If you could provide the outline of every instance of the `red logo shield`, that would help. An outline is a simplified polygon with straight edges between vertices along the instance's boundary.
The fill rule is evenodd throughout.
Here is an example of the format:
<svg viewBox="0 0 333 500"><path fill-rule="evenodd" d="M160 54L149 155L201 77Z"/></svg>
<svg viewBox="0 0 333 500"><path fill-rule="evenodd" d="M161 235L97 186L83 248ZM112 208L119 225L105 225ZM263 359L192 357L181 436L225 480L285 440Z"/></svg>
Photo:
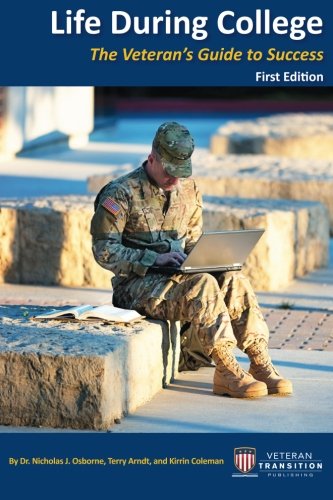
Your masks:
<svg viewBox="0 0 333 500"><path fill-rule="evenodd" d="M240 447L234 449L234 463L236 468L241 472L246 474L251 471L254 467L256 463L256 449L251 447Z"/></svg>

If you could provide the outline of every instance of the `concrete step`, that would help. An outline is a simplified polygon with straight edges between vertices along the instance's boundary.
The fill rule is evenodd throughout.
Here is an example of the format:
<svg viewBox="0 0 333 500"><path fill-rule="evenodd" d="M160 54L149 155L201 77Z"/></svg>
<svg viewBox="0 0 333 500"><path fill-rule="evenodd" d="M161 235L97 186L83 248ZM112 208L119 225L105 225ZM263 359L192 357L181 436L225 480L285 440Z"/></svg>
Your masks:
<svg viewBox="0 0 333 500"><path fill-rule="evenodd" d="M0 282L70 286L110 287L111 274L99 266L94 260L91 248L90 223L93 213L93 196L68 196L47 198L0 201L0 229L2 236L0 243ZM206 197L204 211L204 229L208 231L249 228L265 228L265 233L247 261L244 272L250 276L255 289L266 290L275 290L290 283L294 277L304 275L315 268L327 265L329 233L327 214L324 207L319 203L273 200L250 200L214 197Z"/></svg>
<svg viewBox="0 0 333 500"><path fill-rule="evenodd" d="M111 273L98 266L93 257L91 246L90 223L93 213L93 198L88 196L70 196L64 197L0 200L0 231L2 235L0 243L0 282L39 284L48 285L105 287L110 288Z"/></svg>
<svg viewBox="0 0 333 500"><path fill-rule="evenodd" d="M296 158L328 159L333 161L333 113L286 113L266 117L262 117L252 120L230 121L218 129L217 133L212 136L210 149L213 154L263 154Z"/></svg>
<svg viewBox="0 0 333 500"><path fill-rule="evenodd" d="M271 396L255 401L241 401L213 396L211 389L213 372L211 368L201 369L197 372L178 372L179 346L179 333L175 324L144 320L131 325L49 321L31 321L32 316L43 312L45 308L29 306L0 306L0 426L58 429L109 430L116 432L270 432L274 426L275 432L293 432L297 422L304 432L323 432L331 430L326 393L332 381L332 325L333 317L331 313L292 310L262 309L271 331L270 345L274 362L284 375L292 379L295 389L294 396L282 399ZM282 411L293 422L284 429L280 419ZM237 350L239 362L248 369L248 358ZM311 408L299 412L298 407L305 404L311 392ZM258 425L256 416L263 411L267 418ZM246 418L241 418L240 404L246 406ZM169 384L167 391L160 391ZM316 414L324 418L315 419ZM202 411L203 397L205 403ZM122 422L121 426L113 424Z"/></svg>
<svg viewBox="0 0 333 500"><path fill-rule="evenodd" d="M134 411L149 400L178 374L179 338L176 323L142 320L131 325L91 323L86 322L32 321L31 317L44 311L38 307L0 306L0 424L15 426L36 426L81 429L107 429L117 420Z"/></svg>

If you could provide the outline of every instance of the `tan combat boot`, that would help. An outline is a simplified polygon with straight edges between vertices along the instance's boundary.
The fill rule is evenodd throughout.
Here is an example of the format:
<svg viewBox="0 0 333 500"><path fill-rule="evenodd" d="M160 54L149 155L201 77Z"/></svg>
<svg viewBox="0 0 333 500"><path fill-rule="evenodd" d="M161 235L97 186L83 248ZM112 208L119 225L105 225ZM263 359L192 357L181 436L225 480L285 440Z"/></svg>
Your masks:
<svg viewBox="0 0 333 500"><path fill-rule="evenodd" d="M269 394L287 395L292 394L293 390L291 381L283 378L275 368L272 363L269 355L267 342L262 338L260 338L255 340L253 344L248 348L246 350L251 362L249 371L256 380L264 382L267 386Z"/></svg>
<svg viewBox="0 0 333 500"><path fill-rule="evenodd" d="M220 395L228 395L237 398L254 398L264 396L268 394L266 384L256 380L248 373L243 370L238 363L232 351L233 347L232 343L227 343L217 349L214 349L211 355L216 365L213 384L213 393Z"/></svg>

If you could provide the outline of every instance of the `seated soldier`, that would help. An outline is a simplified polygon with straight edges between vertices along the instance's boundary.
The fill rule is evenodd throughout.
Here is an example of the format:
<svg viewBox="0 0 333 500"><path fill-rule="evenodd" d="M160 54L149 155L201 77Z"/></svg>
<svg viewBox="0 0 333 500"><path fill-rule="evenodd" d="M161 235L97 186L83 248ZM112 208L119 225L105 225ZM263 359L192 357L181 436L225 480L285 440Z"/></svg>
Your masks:
<svg viewBox="0 0 333 500"><path fill-rule="evenodd" d="M239 272L181 274L176 271L171 275L153 270L152 266L176 266L182 263L202 233L202 200L195 182L190 176L192 172L191 158L194 148L193 138L185 127L175 122L167 122L158 127L148 159L136 170L109 183L99 193L95 202L95 212L91 225L94 257L99 264L113 273L114 302L116 306L133 309L146 316L156 319L179 321L191 324L203 349L204 356L212 358L216 366L213 385L213 393L241 398L260 397L269 394L292 394L292 383L281 376L272 364L268 352L269 331L248 279ZM243 371L232 352L236 345L248 355L250 360L249 372Z"/></svg>

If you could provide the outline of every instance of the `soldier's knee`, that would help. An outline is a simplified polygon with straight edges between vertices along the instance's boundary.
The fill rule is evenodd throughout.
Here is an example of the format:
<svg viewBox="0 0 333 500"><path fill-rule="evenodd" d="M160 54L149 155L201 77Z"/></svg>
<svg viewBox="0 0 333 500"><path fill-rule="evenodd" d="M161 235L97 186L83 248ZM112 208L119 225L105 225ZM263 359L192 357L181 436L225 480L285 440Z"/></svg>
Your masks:
<svg viewBox="0 0 333 500"><path fill-rule="evenodd" d="M236 281L243 283L247 285L250 285L250 282L248 277L241 271L236 271L234 274L234 278L232 278Z"/></svg>
<svg viewBox="0 0 333 500"><path fill-rule="evenodd" d="M248 277L241 271L230 271L226 273L225 272L225 276L228 280L229 281L237 283L235 282L246 284L250 283Z"/></svg>
<svg viewBox="0 0 333 500"><path fill-rule="evenodd" d="M191 286L184 297L186 301L188 310L193 321L199 322L203 324L211 324L218 315L222 312L227 312L227 309L217 281L213 276L207 273L197 274L191 276Z"/></svg>
<svg viewBox="0 0 333 500"><path fill-rule="evenodd" d="M232 290L236 290L240 293L252 293L253 291L252 286L248 278L240 271L231 271L225 273L219 280L220 288L223 294L225 295Z"/></svg>
<svg viewBox="0 0 333 500"><path fill-rule="evenodd" d="M191 300L192 299L196 300L199 299L201 303L205 303L212 300L220 295L220 289L218 284L215 278L211 275L207 273L200 273L192 275L190 279L190 286L186 295L187 299Z"/></svg>
<svg viewBox="0 0 333 500"><path fill-rule="evenodd" d="M202 273L197 276L199 276L198 281L198 285L203 289L207 289L210 291L214 291L217 293L219 292L219 288L218 283L214 276L208 273Z"/></svg>

